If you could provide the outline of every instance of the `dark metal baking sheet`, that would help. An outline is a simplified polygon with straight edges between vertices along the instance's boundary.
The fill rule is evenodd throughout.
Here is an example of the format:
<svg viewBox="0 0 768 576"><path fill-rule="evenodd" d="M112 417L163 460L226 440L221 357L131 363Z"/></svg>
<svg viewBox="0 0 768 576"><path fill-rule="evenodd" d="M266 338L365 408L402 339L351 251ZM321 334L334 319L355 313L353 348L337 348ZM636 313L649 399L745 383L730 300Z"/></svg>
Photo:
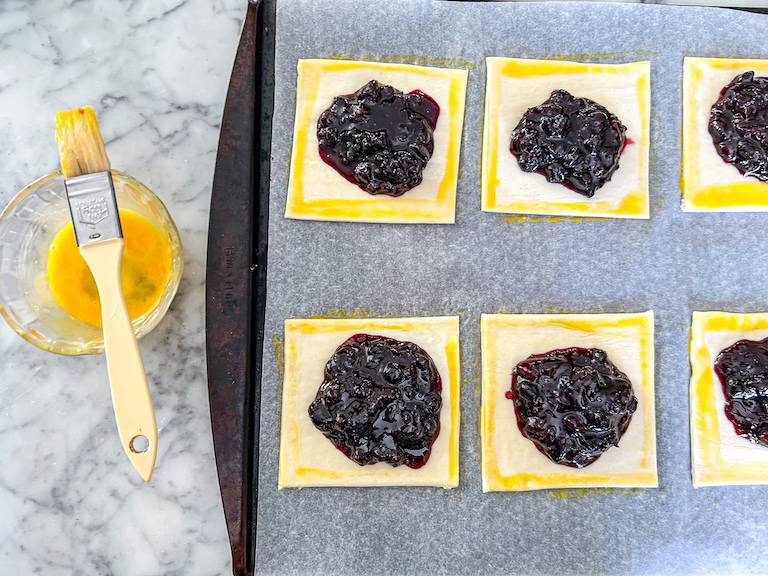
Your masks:
<svg viewBox="0 0 768 576"><path fill-rule="evenodd" d="M253 573L258 485L254 480L258 475L260 393L267 250L269 152L274 61L273 42L274 3L261 0L249 0L224 110L211 198L206 275L206 351L211 421L218 476L231 550L233 575L242 576Z"/></svg>

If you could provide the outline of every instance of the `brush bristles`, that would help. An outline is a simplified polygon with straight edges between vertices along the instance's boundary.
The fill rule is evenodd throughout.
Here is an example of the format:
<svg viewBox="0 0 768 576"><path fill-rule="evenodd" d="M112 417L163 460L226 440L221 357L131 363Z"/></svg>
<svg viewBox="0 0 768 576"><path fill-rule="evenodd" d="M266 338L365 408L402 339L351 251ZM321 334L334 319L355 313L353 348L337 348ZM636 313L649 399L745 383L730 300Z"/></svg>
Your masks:
<svg viewBox="0 0 768 576"><path fill-rule="evenodd" d="M94 112L87 106L68 111L56 113L56 140L58 144L63 176L67 178L110 170L110 165Z"/></svg>

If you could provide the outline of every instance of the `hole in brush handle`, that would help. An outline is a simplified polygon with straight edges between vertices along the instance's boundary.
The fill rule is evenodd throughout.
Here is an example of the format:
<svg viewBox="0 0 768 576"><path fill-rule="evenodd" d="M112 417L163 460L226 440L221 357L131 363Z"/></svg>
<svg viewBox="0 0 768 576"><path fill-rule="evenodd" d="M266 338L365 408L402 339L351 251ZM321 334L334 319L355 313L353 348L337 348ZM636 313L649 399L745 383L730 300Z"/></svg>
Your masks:
<svg viewBox="0 0 768 576"><path fill-rule="evenodd" d="M149 442L148 438L142 435L138 435L133 437L129 443L130 450L137 454L142 454L146 452L149 448Z"/></svg>

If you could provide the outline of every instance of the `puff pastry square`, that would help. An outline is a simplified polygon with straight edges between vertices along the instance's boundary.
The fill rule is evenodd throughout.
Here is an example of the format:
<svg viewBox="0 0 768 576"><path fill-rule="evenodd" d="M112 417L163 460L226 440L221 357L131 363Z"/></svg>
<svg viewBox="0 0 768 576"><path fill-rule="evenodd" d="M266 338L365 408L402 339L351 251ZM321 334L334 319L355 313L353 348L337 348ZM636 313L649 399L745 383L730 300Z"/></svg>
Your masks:
<svg viewBox="0 0 768 576"><path fill-rule="evenodd" d="M467 70L438 68L390 63L319 59L315 60L299 60L294 137L285 217L298 219L352 221L392 223L454 223L457 180L466 91ZM407 93L419 88L438 103L440 112L434 134L434 152L423 173L423 182L399 197L369 194L347 180L321 159L318 151L317 122L322 112L330 106L335 96L354 93L373 78Z"/></svg>
<svg viewBox="0 0 768 576"><path fill-rule="evenodd" d="M482 315L482 345L483 381L481 426L483 491L520 491L553 488L610 487L657 487L654 403L653 312L631 314ZM638 401L638 407L618 447L611 448L592 464L581 469L555 464L537 450L533 443L522 435L518 427L513 402L505 398L505 392L510 389L512 371L517 364L532 355L569 347L598 348L605 350L611 362L629 378Z"/></svg>
<svg viewBox="0 0 768 576"><path fill-rule="evenodd" d="M488 58L482 158L482 211L507 213L624 218L649 218L648 172L650 89L650 63L610 64L579 63L555 60L538 60L503 58ZM511 134L527 109L542 104L556 89L565 89L574 96L588 98L607 108L627 127L626 137L631 141L621 155L618 168L610 180L589 199L559 184L548 182L542 174L522 172L509 149Z"/></svg>
<svg viewBox="0 0 768 576"><path fill-rule="evenodd" d="M768 484L768 448L750 443L747 439L739 436L724 413L725 398L720 381L714 370L714 362L721 351L740 340L761 340L768 337L768 313L743 314L720 312L693 312L690 348L691 373L690 394L690 413L692 468L692 477L694 487L742 484Z"/></svg>
<svg viewBox="0 0 768 576"><path fill-rule="evenodd" d="M459 430L459 384L460 378L458 317L424 317L420 318L357 319L290 319L285 321L285 367L282 401L282 415L279 472L279 488L318 486L437 486L452 488L458 486ZM308 415L308 408L323 380L325 364L338 347L350 337L362 333L414 342L426 351L434 361L442 380L442 403L439 434L433 445L430 458L423 467L414 470L406 466L393 467L385 463L361 466L346 457L314 425Z"/></svg>
<svg viewBox="0 0 768 576"><path fill-rule="evenodd" d="M768 60L712 58L696 58L686 57L684 61L683 88L683 174L680 184L683 198L682 209L687 212L712 211L768 211L768 184L753 177L744 177L736 167L725 162L717 153L708 130L711 109L719 97L721 90L740 74L752 70L759 76L768 77Z"/></svg>

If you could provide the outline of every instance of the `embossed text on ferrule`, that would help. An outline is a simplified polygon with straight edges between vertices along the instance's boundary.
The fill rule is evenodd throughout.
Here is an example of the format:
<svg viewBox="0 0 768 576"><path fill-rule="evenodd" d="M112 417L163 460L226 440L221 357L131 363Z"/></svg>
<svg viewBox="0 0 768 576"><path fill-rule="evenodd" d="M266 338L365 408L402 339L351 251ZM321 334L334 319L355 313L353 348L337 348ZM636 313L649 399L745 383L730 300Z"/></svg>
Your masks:
<svg viewBox="0 0 768 576"><path fill-rule="evenodd" d="M81 223L86 224L94 225L100 222L109 216L109 205L106 199L102 197L93 197L76 204L78 219Z"/></svg>

